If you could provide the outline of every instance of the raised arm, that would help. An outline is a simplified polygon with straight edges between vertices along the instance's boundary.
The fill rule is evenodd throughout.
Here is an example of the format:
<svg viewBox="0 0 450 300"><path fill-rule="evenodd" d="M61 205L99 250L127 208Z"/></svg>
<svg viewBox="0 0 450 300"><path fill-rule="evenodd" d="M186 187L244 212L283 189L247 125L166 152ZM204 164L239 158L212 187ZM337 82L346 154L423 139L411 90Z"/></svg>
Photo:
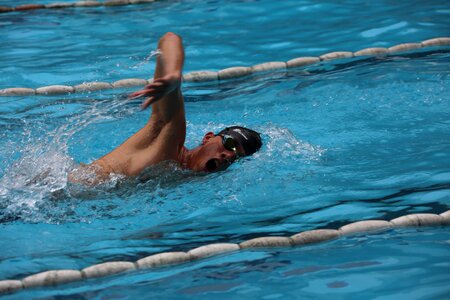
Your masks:
<svg viewBox="0 0 450 300"><path fill-rule="evenodd" d="M145 126L112 151L92 164L100 169L99 174L109 175L111 173L116 173L134 176L140 174L145 168L163 161L170 160L177 161L184 144L186 129L184 102L181 91L181 77L184 58L184 51L180 37L172 33L167 33L160 39L158 47L162 53L158 58L153 82L142 89L130 95L131 98L146 97L142 105L143 109L152 104L152 113Z"/></svg>
<svg viewBox="0 0 450 300"><path fill-rule="evenodd" d="M176 34L169 32L164 35L159 41L158 48L161 53L157 59L157 63L153 82L145 87L141 90L131 94L130 98L147 97L142 105L143 110L151 104L153 113L163 122L169 121L178 113L184 113L184 106L183 99L180 88L181 82L182 70L184 62L184 52L181 38Z"/></svg>

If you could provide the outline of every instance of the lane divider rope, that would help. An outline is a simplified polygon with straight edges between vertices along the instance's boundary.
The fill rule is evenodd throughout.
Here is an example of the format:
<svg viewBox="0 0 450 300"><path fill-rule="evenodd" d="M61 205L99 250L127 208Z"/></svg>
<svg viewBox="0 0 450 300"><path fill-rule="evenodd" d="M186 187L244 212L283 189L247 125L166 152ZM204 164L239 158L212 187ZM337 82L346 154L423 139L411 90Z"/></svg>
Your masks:
<svg viewBox="0 0 450 300"><path fill-rule="evenodd" d="M59 285L83 280L110 276L125 272L177 265L210 257L238 251L262 248L275 248L310 245L333 240L342 237L383 231L407 227L428 226L450 226L450 209L440 214L421 213L405 215L388 221L382 220L367 220L354 222L343 226L338 229L319 229L300 232L289 237L277 236L271 236L255 238L237 244L233 243L218 243L201 246L185 252L166 252L150 255L134 262L122 261L107 262L89 266L81 270L71 270L67 269L46 271L31 275L19 280L0 280L0 293L9 293L29 288Z"/></svg>
<svg viewBox="0 0 450 300"><path fill-rule="evenodd" d="M266 62L249 67L243 66L237 66L215 71L204 70L191 72L183 75L183 81L188 82L196 82L219 81L244 77L257 73L264 72L272 72L285 70L291 68L296 68L309 66L323 62L331 61L341 59L355 59L367 57L382 57L392 55L398 55L410 53L419 49L430 47L450 46L450 37L439 37L416 43L403 43L387 48L366 48L355 52L345 51L339 51L327 53L317 57L300 57L292 59L286 62ZM91 92L109 89L118 88L141 87L151 82L151 80L135 78L128 78L119 80L111 83L107 82L85 82L75 86L61 85L53 85L36 88L17 87L0 89L0 96L19 96L42 95L55 95L68 94L82 92Z"/></svg>
<svg viewBox="0 0 450 300"><path fill-rule="evenodd" d="M58 2L46 4L25 4L14 7L4 6L0 6L0 13L16 12L20 12L33 10L44 9L60 9L74 7L84 7L117 6L121 6L135 4L140 4L151 3L159 0L107 0L103 2L98 1L94 0L85 0L87 1L69 2Z"/></svg>

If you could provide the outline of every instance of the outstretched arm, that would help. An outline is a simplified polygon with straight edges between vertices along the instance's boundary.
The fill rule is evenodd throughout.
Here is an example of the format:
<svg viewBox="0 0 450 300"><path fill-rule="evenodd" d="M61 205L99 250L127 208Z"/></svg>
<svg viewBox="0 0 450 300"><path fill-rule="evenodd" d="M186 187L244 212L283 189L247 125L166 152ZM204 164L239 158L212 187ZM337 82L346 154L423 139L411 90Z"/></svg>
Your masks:
<svg viewBox="0 0 450 300"><path fill-rule="evenodd" d="M157 115L162 121L168 121L184 107L180 89L182 69L184 61L184 52L181 39L178 35L168 32L159 41L158 47L161 52L157 59L156 69L153 82L146 86L141 90L130 94L130 98L147 97L142 104L143 110L151 104L153 113Z"/></svg>

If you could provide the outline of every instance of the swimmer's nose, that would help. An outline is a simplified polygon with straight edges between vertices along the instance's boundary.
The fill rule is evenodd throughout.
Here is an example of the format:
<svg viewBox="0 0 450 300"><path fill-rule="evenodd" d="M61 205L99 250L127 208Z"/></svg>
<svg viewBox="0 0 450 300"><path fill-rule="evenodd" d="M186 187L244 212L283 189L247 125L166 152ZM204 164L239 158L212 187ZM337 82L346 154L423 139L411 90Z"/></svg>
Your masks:
<svg viewBox="0 0 450 300"><path fill-rule="evenodd" d="M226 162L231 163L236 159L236 153L232 151L225 151L221 153L221 155L222 161Z"/></svg>

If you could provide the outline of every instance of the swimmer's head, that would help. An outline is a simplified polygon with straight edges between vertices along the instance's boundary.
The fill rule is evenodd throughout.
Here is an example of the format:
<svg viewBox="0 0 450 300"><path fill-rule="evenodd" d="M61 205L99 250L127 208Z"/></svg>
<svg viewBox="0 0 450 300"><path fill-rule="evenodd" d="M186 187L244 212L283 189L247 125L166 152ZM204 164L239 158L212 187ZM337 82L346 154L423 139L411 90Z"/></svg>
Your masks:
<svg viewBox="0 0 450 300"><path fill-rule="evenodd" d="M262 145L261 137L259 133L250 129L239 126L232 126L224 129L217 134L217 135L222 137L225 148L230 147L240 148L241 152L240 156L247 156L251 155L260 149ZM229 141L229 143L226 142Z"/></svg>
<svg viewBox="0 0 450 300"><path fill-rule="evenodd" d="M216 134L212 132L206 133L200 146L196 148L191 161L191 165L190 169L197 171L215 172L226 169L230 164L240 157L251 155L260 149L262 145L262 141L259 133L250 129L238 126L231 126L233 127L228 127Z"/></svg>

